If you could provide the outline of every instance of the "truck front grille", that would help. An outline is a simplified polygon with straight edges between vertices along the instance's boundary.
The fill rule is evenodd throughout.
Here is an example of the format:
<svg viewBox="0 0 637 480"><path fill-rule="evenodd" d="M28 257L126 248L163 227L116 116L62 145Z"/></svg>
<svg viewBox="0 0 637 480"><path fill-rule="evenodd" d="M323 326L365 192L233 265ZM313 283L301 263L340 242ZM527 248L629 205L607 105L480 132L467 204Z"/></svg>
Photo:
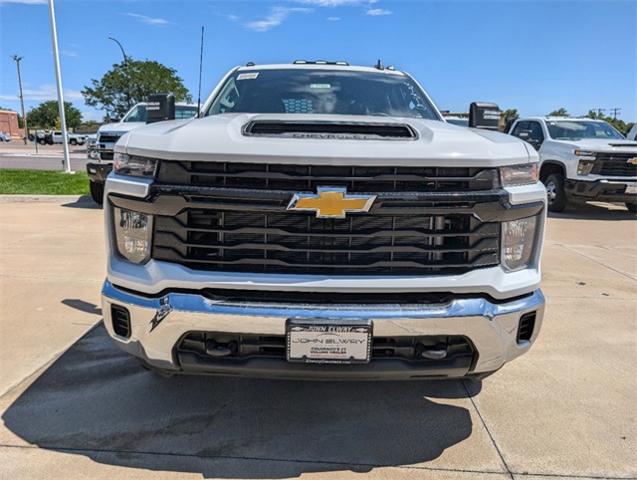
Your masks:
<svg viewBox="0 0 637 480"><path fill-rule="evenodd" d="M608 176L637 176L637 164L628 163L630 159L637 158L637 153L596 153L596 160L590 173Z"/></svg>
<svg viewBox="0 0 637 480"><path fill-rule="evenodd" d="M119 139L121 135L107 134L100 134L99 137L98 142L101 143L116 143Z"/></svg>
<svg viewBox="0 0 637 480"><path fill-rule="evenodd" d="M163 183L228 188L304 191L315 192L318 186L346 187L348 192L431 192L472 191L489 190L497 187L499 183L498 170L493 168L441 167L405 167L377 166L373 167L293 164L295 165L222 162L191 162L161 161L157 182Z"/></svg>

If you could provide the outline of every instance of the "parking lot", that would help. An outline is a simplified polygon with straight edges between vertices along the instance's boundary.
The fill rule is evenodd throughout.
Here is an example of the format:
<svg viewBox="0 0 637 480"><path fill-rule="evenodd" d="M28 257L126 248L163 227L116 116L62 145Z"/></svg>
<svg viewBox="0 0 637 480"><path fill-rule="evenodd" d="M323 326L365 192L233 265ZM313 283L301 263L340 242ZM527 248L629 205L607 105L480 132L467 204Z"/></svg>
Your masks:
<svg viewBox="0 0 637 480"><path fill-rule="evenodd" d="M136 362L113 345L102 327L98 293L106 270L101 210L86 198L54 197L32 201L0 198L0 418L0 478L46 478L53 470L65 478L383 478L387 479L444 478L636 478L637 474L637 223L623 207L603 203L580 207L549 219L543 265L547 310L541 335L531 352L480 383L459 381L386 383L302 382L203 377L159 377L140 368Z"/></svg>

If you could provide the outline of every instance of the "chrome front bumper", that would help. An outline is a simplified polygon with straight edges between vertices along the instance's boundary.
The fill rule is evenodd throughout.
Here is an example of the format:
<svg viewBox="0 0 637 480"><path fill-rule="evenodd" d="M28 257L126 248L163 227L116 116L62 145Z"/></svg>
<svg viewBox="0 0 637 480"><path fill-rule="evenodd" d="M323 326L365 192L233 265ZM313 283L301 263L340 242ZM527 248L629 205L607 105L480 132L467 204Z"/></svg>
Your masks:
<svg viewBox="0 0 637 480"><path fill-rule="evenodd" d="M460 335L468 338L477 352L477 357L470 371L459 374L477 374L495 371L505 363L526 352L536 339L541 326L544 310L544 297L539 289L529 295L506 302L493 303L482 297L459 297L447 303L431 305L386 305L246 303L215 301L195 293L169 293L160 297L148 297L120 290L106 280L102 293L104 323L109 334L122 349L138 357L151 366L165 371L179 373L183 371L174 354L175 346L187 332L198 331L285 336L285 326L287 318L338 319L360 319L373 321L375 337L412 337L436 335ZM429 376L425 373L403 368L385 368L376 373L373 368L374 361L358 370L356 365L338 366L324 366L291 364L281 359L274 368L230 369L226 368L210 369L204 373L261 375L279 377L316 377L321 378L342 377L338 371L346 372L350 378L411 378ZM118 336L112 328L111 305L124 306L130 313L131 333L129 339ZM517 342L518 325L521 315L536 311L535 326L530 341ZM458 376L458 370L442 371L434 376Z"/></svg>

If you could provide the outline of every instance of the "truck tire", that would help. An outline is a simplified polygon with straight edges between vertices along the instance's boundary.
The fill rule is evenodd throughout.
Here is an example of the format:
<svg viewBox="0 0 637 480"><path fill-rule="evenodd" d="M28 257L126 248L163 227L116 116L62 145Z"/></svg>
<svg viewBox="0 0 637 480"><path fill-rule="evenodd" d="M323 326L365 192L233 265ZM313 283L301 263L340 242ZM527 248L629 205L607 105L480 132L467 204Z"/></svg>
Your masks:
<svg viewBox="0 0 637 480"><path fill-rule="evenodd" d="M628 203L628 201L625 205L629 212L634 213L632 214L637 214L637 203Z"/></svg>
<svg viewBox="0 0 637 480"><path fill-rule="evenodd" d="M45 139L41 138L37 140L38 144L43 145L45 145L47 143Z"/></svg>
<svg viewBox="0 0 637 480"><path fill-rule="evenodd" d="M547 192L548 206L548 210L552 212L562 212L565 208L567 203L566 194L564 188L564 175L557 173L555 173L548 176L544 182Z"/></svg>
<svg viewBox="0 0 637 480"><path fill-rule="evenodd" d="M77 145L77 140L73 138L69 140L69 143L74 146Z"/></svg>
<svg viewBox="0 0 637 480"><path fill-rule="evenodd" d="M93 182L89 182L91 197L97 204L101 205L103 204L104 188L104 184Z"/></svg>

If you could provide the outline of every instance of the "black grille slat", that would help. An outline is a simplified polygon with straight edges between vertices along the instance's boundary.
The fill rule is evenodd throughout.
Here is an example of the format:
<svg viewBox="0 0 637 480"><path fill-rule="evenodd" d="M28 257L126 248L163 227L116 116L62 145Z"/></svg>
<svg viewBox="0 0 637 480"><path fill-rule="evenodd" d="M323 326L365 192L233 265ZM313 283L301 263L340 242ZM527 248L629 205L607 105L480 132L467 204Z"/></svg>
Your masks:
<svg viewBox="0 0 637 480"><path fill-rule="evenodd" d="M499 186L497 169L473 167L367 167L270 164L237 163L229 162L194 162L162 161L158 176L158 183L230 188L250 188L270 190L301 191L315 191L318 186L346 187L349 192L403 192L407 191L422 192L442 192L476 190L488 190Z"/></svg>
<svg viewBox="0 0 637 480"><path fill-rule="evenodd" d="M635 153L596 153L596 160L590 173L608 176L637 176L637 166L628 162L628 160L637 157L637 152Z"/></svg>

